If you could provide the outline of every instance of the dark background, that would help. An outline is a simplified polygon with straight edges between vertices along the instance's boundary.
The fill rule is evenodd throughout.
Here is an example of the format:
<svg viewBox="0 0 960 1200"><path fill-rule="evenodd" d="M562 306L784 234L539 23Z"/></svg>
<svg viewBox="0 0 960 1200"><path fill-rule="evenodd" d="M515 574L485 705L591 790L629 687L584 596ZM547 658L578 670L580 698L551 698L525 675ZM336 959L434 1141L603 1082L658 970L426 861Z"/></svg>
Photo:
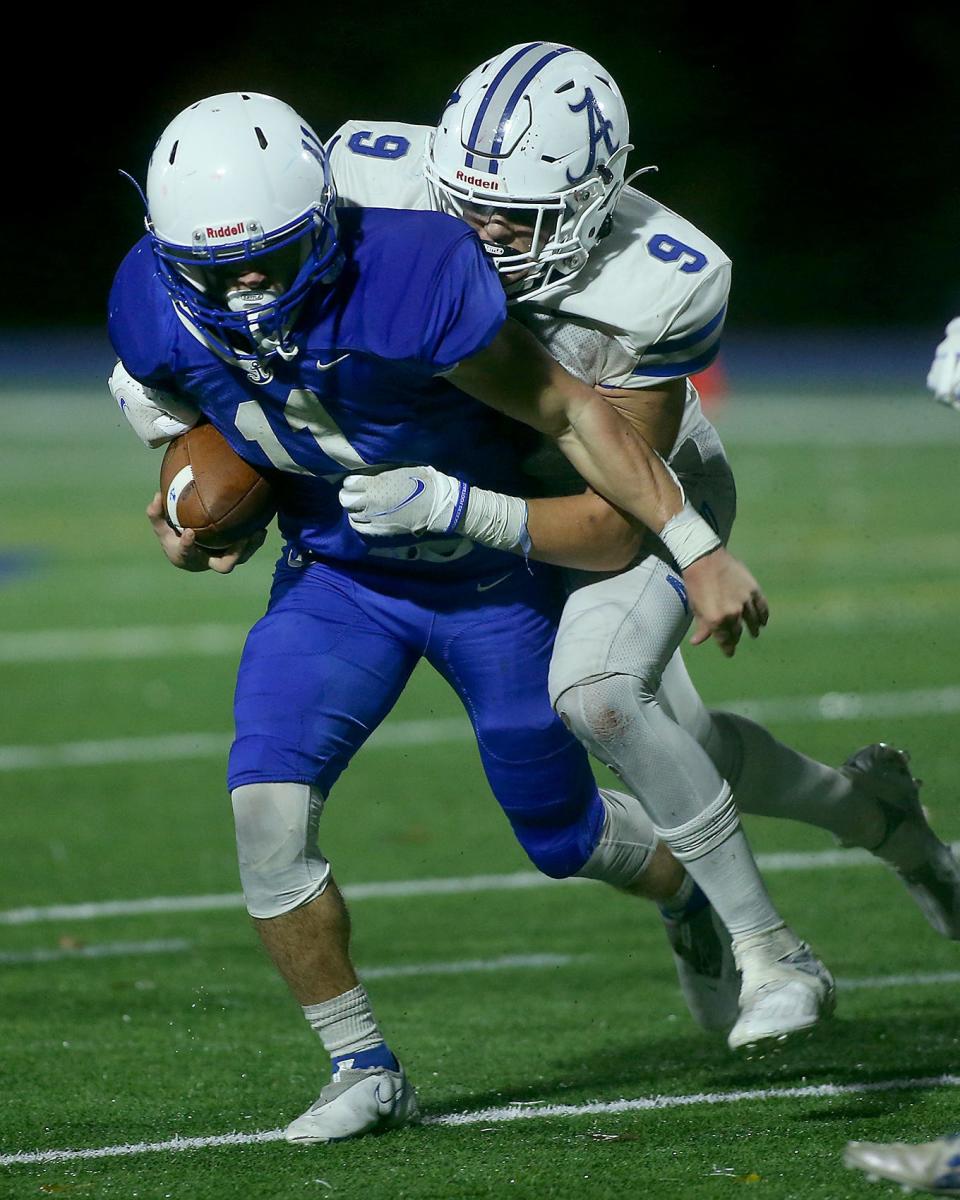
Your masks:
<svg viewBox="0 0 960 1200"><path fill-rule="evenodd" d="M6 326L43 328L99 325L113 269L142 228L137 195L116 173L121 166L143 179L151 146L165 124L192 100L222 91L250 88L288 100L326 137L347 117L391 118L432 124L452 87L477 63L512 44L538 38L568 42L595 55L619 81L632 118L633 168L655 162L661 171L643 186L713 236L735 259L734 297L728 329L924 328L930 338L960 306L960 88L955 67L960 29L956 4L913 5L884 20L862 4L784 6L748 16L713 5L564 3L484 5L397 4L388 11L365 4L251 6L222 4L130 12L130 27L88 11L39 43L13 38L7 50L42 66L43 83L7 124L8 203L28 208L8 218L8 265L16 285L0 290Z"/></svg>

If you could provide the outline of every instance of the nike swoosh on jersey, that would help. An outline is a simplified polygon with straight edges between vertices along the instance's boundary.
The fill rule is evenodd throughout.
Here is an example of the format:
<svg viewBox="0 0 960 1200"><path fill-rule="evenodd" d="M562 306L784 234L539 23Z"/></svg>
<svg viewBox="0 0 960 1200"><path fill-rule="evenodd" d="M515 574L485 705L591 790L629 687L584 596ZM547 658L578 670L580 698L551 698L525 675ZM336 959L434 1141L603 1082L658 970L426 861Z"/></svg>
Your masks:
<svg viewBox="0 0 960 1200"><path fill-rule="evenodd" d="M327 363L317 360L316 365L317 369L323 372L331 369L351 355L348 352L338 358Z"/></svg>
<svg viewBox="0 0 960 1200"><path fill-rule="evenodd" d="M419 479L414 479L415 486L413 491L403 500L393 507L374 514L376 516L385 516L397 511L411 502L419 496L425 489L425 485L423 481Z"/></svg>
<svg viewBox="0 0 960 1200"><path fill-rule="evenodd" d="M512 576L513 572L511 572L490 582L482 582L477 584L477 592L484 592L493 588L504 582Z"/></svg>

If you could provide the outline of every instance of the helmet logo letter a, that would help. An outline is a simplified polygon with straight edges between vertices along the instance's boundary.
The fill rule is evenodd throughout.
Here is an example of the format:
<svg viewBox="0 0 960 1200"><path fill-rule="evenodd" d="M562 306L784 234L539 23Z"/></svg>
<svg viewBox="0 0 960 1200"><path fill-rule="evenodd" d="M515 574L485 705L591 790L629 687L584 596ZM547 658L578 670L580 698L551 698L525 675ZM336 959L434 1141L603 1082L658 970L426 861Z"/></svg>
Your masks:
<svg viewBox="0 0 960 1200"><path fill-rule="evenodd" d="M590 87L586 87L584 96L579 104L569 106L571 113L586 111L589 131L589 146L588 159L584 172L574 177L567 169L566 176L570 185L574 185L595 171L598 145L602 142L610 156L619 148L619 141L614 145L612 136L613 124L611 119L606 118L600 105Z"/></svg>

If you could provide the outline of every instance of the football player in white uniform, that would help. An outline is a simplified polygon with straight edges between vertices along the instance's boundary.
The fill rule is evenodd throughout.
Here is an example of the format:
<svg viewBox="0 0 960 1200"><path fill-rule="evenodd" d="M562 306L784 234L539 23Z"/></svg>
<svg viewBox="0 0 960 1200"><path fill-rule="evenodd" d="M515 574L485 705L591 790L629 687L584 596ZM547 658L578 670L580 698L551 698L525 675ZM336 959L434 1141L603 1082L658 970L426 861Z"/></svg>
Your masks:
<svg viewBox="0 0 960 1200"><path fill-rule="evenodd" d="M645 837L654 881L636 872L630 890L664 901L678 951L684 939L710 937L682 920L695 879L730 932L742 980L739 1017L729 1036L730 1046L754 1045L812 1025L833 1006L833 981L805 944L787 929L770 902L739 824L732 789L742 810L808 821L877 854L897 870L932 925L947 937L960 938L960 868L926 823L904 754L882 745L867 746L836 771L791 750L746 718L707 711L687 676L678 649L692 618L675 568L687 562L641 533L546 452L530 464L541 488L526 499L470 489L427 466L347 478L341 498L357 530L371 536L456 530L482 543L575 568L620 574L576 577L558 635L549 685L556 708L589 749L621 777L650 815L643 834L638 812L608 813L609 846ZM684 219L627 184L628 118L617 86L596 60L561 44L531 43L512 47L479 67L452 93L436 130L394 122L348 121L328 143L342 201L368 207L445 208L475 227L501 271L515 317L528 324L566 368L599 389L669 463L685 490L689 512L701 512L725 542L735 514L735 486L721 445L688 377L708 365L716 353L726 309L731 263L719 248ZM664 842L687 869L664 870L657 842ZM696 989L704 973L687 969L687 983ZM726 1009L722 987L707 1003ZM721 648L732 655L736 633Z"/></svg>
<svg viewBox="0 0 960 1200"><path fill-rule="evenodd" d="M927 386L934 394L937 400L960 411L960 316L950 322L945 331L945 336L938 346L927 377Z"/></svg>

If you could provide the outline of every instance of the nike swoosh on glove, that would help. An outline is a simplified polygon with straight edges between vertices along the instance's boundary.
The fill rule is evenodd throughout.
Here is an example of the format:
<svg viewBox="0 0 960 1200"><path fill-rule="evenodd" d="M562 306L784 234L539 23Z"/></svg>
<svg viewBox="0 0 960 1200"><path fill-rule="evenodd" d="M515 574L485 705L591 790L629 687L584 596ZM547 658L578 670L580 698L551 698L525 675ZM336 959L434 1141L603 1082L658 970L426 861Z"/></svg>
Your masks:
<svg viewBox="0 0 960 1200"><path fill-rule="evenodd" d="M365 537L382 537L402 535L446 534L454 531L464 511L469 494L468 484L428 466L416 466L391 469L371 474L351 474L344 478L339 495L339 502L346 512L352 529Z"/></svg>

